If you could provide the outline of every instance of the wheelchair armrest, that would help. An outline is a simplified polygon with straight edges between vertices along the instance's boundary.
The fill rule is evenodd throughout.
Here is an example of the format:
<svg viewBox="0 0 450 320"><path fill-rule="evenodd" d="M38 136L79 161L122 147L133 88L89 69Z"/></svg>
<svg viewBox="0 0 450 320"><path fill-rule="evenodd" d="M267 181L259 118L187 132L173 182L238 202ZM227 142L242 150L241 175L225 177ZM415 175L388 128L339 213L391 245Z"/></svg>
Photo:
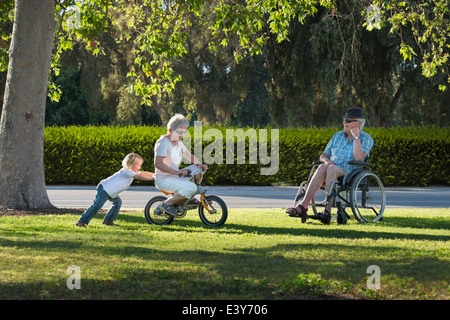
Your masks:
<svg viewBox="0 0 450 320"><path fill-rule="evenodd" d="M371 163L364 161L355 161L353 160L348 162L350 163L348 164L357 166L370 167L371 165ZM315 161L314 160L313 165L319 165L323 163L324 162L319 161Z"/></svg>
<svg viewBox="0 0 450 320"><path fill-rule="evenodd" d="M371 163L364 161L352 161L354 160L350 161L349 160L348 164L356 166L366 167L370 167L371 165Z"/></svg>

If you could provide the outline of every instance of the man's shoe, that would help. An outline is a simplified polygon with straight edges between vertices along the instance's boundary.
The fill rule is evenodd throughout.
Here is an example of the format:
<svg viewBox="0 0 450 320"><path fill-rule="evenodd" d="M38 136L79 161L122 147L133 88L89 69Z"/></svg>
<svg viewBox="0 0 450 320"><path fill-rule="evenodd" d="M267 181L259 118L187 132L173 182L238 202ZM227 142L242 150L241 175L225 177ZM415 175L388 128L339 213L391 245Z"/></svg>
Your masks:
<svg viewBox="0 0 450 320"><path fill-rule="evenodd" d="M317 216L318 216L320 221L324 224L330 224L331 219L331 215L328 211L324 210L323 212L318 214Z"/></svg>
<svg viewBox="0 0 450 320"><path fill-rule="evenodd" d="M317 220L321 220L320 221L325 224L329 224L331 220L331 215L328 211L324 210L324 211L315 215L311 215L307 217Z"/></svg>
<svg viewBox="0 0 450 320"><path fill-rule="evenodd" d="M291 208L287 208L286 210L286 214L287 212L289 216L294 217L300 217L302 223L305 223L308 217L307 213L308 209L303 207L304 206L300 205L299 206Z"/></svg>

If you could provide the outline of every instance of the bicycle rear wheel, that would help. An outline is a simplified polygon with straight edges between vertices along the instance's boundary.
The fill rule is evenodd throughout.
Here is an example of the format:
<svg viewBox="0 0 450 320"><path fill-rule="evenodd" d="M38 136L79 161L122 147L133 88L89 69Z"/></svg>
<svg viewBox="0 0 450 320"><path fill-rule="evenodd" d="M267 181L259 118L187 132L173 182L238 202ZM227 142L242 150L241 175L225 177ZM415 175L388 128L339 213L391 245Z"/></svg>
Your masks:
<svg viewBox="0 0 450 320"><path fill-rule="evenodd" d="M171 216L163 212L160 208L160 206L164 200L168 199L163 196L156 196L149 200L144 209L144 214L146 219L149 224L160 225L168 225L172 223L174 218Z"/></svg>
<svg viewBox="0 0 450 320"><path fill-rule="evenodd" d="M360 222L375 222L381 219L385 208L386 200L384 185L379 178L373 172L367 171L363 171L355 177L351 185L351 205L354 216Z"/></svg>

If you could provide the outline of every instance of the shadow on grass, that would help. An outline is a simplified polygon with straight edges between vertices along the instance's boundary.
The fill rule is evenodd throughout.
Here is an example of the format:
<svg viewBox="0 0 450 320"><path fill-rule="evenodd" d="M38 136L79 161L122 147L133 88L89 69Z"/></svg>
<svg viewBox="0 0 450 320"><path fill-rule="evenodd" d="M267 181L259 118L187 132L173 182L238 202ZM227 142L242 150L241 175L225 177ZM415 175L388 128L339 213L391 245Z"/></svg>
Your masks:
<svg viewBox="0 0 450 320"><path fill-rule="evenodd" d="M432 235L423 233L420 229L415 233L408 233L394 232L378 230L363 231L348 229L344 226L338 229L334 228L326 229L327 228L309 229L303 228L295 229L264 227L245 226L237 224L228 224L226 228L240 232L255 233L271 235L298 235L314 236L324 238L339 238L352 240L353 239L361 239L366 238L375 240L382 239L393 239L416 240L443 241L450 241L450 236L440 235Z"/></svg>
<svg viewBox="0 0 450 320"><path fill-rule="evenodd" d="M81 254L94 257L99 254L106 257L110 256L114 259L131 257L151 262L191 263L198 266L206 267L205 273L212 271L225 278L233 277L257 279L268 279L279 281L283 279L293 279L300 273L315 273L319 268L324 275L341 280L350 280L355 283L365 276L366 269L370 264L383 265L383 275L390 274L408 276L414 276L419 281L433 281L450 280L449 274L438 270L450 270L450 262L423 254L422 250L399 248L388 246L372 246L354 245L347 243L328 244L324 245L315 243L276 244L272 246L261 248L230 247L218 252L202 250L163 250L144 247L139 245L119 245L101 246L80 241L56 241L25 239L21 240L12 240L0 238L0 246L40 250L47 254L56 253L62 253ZM264 231L270 234L281 232L277 228L269 228ZM242 232L252 232L253 227L242 227ZM359 272L354 274L355 269ZM164 270L162 275L168 271Z"/></svg>
<svg viewBox="0 0 450 320"><path fill-rule="evenodd" d="M449 280L450 262L425 253L418 249L411 250L399 247L353 245L349 243L339 243L323 245L315 243L283 243L261 248L235 247L226 248L219 251L154 249L133 242L124 244L100 246L80 240L37 240L25 234L23 239L0 238L0 246L39 250L48 255L69 253L94 258L100 254L106 262L111 257L111 261L103 272L111 280L82 279L82 291L68 290L65 286L66 275L64 270L58 270L62 274L58 282L35 282L20 284L5 284L0 290L0 298L29 299L116 299L297 299L310 297L292 284L300 274L320 274L323 279L332 279L344 283L359 284L367 279L367 267L372 264L380 266L383 277L399 278L421 283L442 283ZM313 227L302 225L298 219L287 220L297 224L299 228L256 226L228 223L218 228L207 227L199 220L177 220L170 226L149 226L144 217L124 214L119 217L125 222L147 225L150 235L153 228L170 232L209 232L215 228L218 233L268 235L287 235L345 239L393 239L443 241L450 240L448 236L424 234L422 229L446 229L448 221L437 218L388 218L376 225L409 229L405 233L384 231L382 227L375 230L355 230L354 225L330 227L319 224ZM118 263L118 259L138 258L136 263ZM120 225L112 230L129 231L130 225L122 226ZM82 269L85 261L79 258ZM414 288L414 284L400 285ZM105 227L104 232L109 232L109 227ZM102 215L98 215L96 219L102 219Z"/></svg>
<svg viewBox="0 0 450 320"><path fill-rule="evenodd" d="M227 222L223 226L217 227L210 227L203 224L195 213L190 214L199 219L175 219L169 228L163 226L168 231L176 231L178 227L187 227L211 229L217 229L223 232L245 232L265 234L270 234L311 235L325 237L352 238L356 239L361 238L382 239L380 238L393 239L434 240L441 241L446 241L450 240L450 236L432 235L424 234L423 229L446 230L450 230L450 219L446 219L442 217L437 217L429 218L425 216L420 218L414 217L386 217L381 221L374 223L365 224L365 226L374 226L417 229L417 232L405 231L405 233L384 231L380 230L362 231L351 230L353 224L339 226L339 229L333 228L326 229L327 225L322 225L319 221L308 220L307 224L316 224L322 227L321 229L312 229L304 228L299 219L290 217L287 227L275 227L253 226L239 224L235 224ZM156 227L148 224L142 212L142 216L122 214L119 218L135 223L142 223L151 227ZM336 226L336 220L331 223L332 227ZM355 221L355 217L351 216L351 221ZM280 212L280 216L285 214ZM184 232L190 231L183 229ZM296 226L299 228L292 228Z"/></svg>
<svg viewBox="0 0 450 320"><path fill-rule="evenodd" d="M135 268L121 269L115 276L115 279L103 280L98 280L86 278L81 278L80 289L69 290L66 285L67 278L62 277L55 281L36 281L24 283L7 283L0 288L0 299L5 300L11 299L18 300L54 299L58 300L63 299L69 300L73 299L90 300L157 300L155 305L159 309L166 307L172 310L178 306L173 304L173 300L238 300L309 299L337 299L337 296L322 294L312 294L299 290L290 290L288 295L278 286L262 281L257 282L235 277L224 278L220 277L208 277L197 272L161 271ZM171 300L168 305L161 304L161 300Z"/></svg>
<svg viewBox="0 0 450 320"><path fill-rule="evenodd" d="M169 226L156 226L148 224L146 220L142 218L134 216L123 216L122 219L132 222L147 224L150 228L162 228L169 232L198 232L203 229L208 231L215 229L222 233L255 233L265 235L285 235L302 236L300 235L334 238L357 239L367 238L376 240L381 239L425 240L434 241L450 241L450 236L442 235L433 235L425 233L423 229L450 230L450 222L446 220L441 220L430 218L390 218L383 221L372 224L374 226L405 228L417 229L415 231L407 230L400 232L384 231L379 228L371 230L355 230L351 225L331 226L330 228L317 222L313 222L318 228L306 228L300 223L299 219L292 218L290 227L273 227L257 226L229 223L219 227L212 227L204 225L201 221L177 219ZM299 228L293 228L296 224Z"/></svg>
<svg viewBox="0 0 450 320"><path fill-rule="evenodd" d="M320 274L322 279L327 279L350 285L363 283L367 277L367 266L374 264L380 266L384 277L409 279L413 282L422 283L449 281L450 279L437 270L449 270L450 262L427 256L417 257L414 252L409 257L394 258L393 249L386 247L374 247L366 248L341 244L327 245L326 250L319 244L278 244L270 247L260 248L229 249L224 252L213 252L202 250L186 250L180 251L151 249L132 245L123 247L117 246L103 247L100 252L96 245L83 245L77 252L92 257L99 254L123 259L132 258L139 258L138 263L110 263L101 273L107 280L96 280L82 277L82 290L68 290L65 286L67 276L64 270L58 270L60 279L39 283L30 282L18 284L9 284L5 282L0 290L0 299L45 299L50 298L81 299L287 299L318 298L296 287L293 281L301 274ZM60 252L78 246L79 242L31 241L6 241L2 238L1 245L45 250L48 254L54 251ZM315 256L320 251L322 256L328 252L341 252L346 253L341 257L335 253L326 258ZM284 256L286 252L292 253L301 252L297 258ZM93 267L86 266L84 261L79 261L81 269ZM363 249L365 253L363 257L374 257L370 259L359 257ZM408 289L408 285L403 284L399 290ZM377 260L379 256L383 257L381 261Z"/></svg>
<svg viewBox="0 0 450 320"><path fill-rule="evenodd" d="M388 217L384 219L383 223L389 226L404 228L429 229L439 229L450 230L450 219L439 218L437 217L431 218L427 218L425 213L423 217L418 218L416 217Z"/></svg>

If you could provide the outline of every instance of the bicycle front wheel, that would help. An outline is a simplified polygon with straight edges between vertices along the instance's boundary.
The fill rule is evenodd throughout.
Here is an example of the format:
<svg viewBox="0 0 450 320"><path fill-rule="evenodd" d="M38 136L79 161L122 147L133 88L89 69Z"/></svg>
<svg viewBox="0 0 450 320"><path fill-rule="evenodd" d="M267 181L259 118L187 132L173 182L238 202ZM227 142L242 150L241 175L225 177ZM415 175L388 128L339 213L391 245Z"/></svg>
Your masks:
<svg viewBox="0 0 450 320"><path fill-rule="evenodd" d="M220 197L213 195L209 195L202 198L207 206L206 208L201 204L198 209L200 218L202 222L206 225L211 226L220 226L224 224L227 219L228 213L227 207L224 201Z"/></svg>
<svg viewBox="0 0 450 320"><path fill-rule="evenodd" d="M373 172L367 171L363 171L355 177L351 185L351 205L354 216L360 222L375 222L381 219L385 208L386 200L384 185L379 178Z"/></svg>

